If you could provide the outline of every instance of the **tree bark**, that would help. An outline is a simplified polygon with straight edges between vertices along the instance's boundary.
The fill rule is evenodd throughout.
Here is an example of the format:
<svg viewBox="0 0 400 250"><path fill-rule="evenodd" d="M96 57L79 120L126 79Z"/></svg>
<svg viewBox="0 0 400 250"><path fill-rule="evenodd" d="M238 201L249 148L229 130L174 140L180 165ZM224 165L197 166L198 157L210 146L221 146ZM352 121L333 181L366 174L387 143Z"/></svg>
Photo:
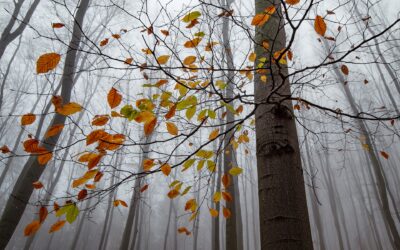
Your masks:
<svg viewBox="0 0 400 250"><path fill-rule="evenodd" d="M32 182L38 181L45 168L45 166L39 164L37 160L37 156L30 156L19 177L8 200L4 211L0 220L0 250L6 247L16 228L28 203L33 190ZM62 89L61 94L64 104L69 103L71 95L74 75L76 54L80 44L82 34L83 20L89 4L89 0L82 0L79 5L75 18L75 23L73 28L72 37L69 46L70 49L67 53L65 61L64 70L61 80ZM46 148L47 151L52 152L58 141L60 134L42 140L42 146ZM50 128L57 124L65 124L66 116L55 114L48 128Z"/></svg>
<svg viewBox="0 0 400 250"><path fill-rule="evenodd" d="M268 80L266 84L261 81L259 71L255 76L255 99L257 107L255 112L256 128L256 148L259 185L260 223L261 239L261 249L286 249L290 250L303 249L313 249L307 206L303 175L295 121L291 101L283 100L283 97L291 96L290 84L287 78L288 70L285 65L277 64L272 59L273 53L286 47L286 35L284 30L280 0L269 1L255 0L255 13L263 13L264 9L272 4L276 7L276 11L264 26L256 28L255 43L255 51L258 58L268 58L268 65L270 69L266 74ZM266 51L261 45L263 41L267 41L273 51Z"/></svg>

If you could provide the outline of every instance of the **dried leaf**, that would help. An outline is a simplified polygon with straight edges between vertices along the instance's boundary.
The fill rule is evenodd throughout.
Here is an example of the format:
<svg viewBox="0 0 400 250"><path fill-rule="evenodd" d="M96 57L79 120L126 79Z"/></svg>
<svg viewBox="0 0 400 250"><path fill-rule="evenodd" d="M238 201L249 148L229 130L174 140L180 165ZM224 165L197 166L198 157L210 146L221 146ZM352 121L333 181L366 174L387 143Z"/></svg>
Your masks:
<svg viewBox="0 0 400 250"><path fill-rule="evenodd" d="M315 31L319 34L319 35L324 36L327 29L327 28L326 24L324 20L321 16L317 15L315 19L314 26Z"/></svg>
<svg viewBox="0 0 400 250"><path fill-rule="evenodd" d="M160 168L164 175L169 176L169 175L171 171L171 166L168 164L166 163L162 165L161 168Z"/></svg>
<svg viewBox="0 0 400 250"><path fill-rule="evenodd" d="M64 124L57 124L53 125L47 132L46 131L45 138L48 138L52 136L56 135L61 132L64 127Z"/></svg>
<svg viewBox="0 0 400 250"><path fill-rule="evenodd" d="M36 70L37 74L44 73L46 73L56 68L61 58L61 57L59 54L55 53L46 53L48 54L44 54L39 57L36 63Z"/></svg>
<svg viewBox="0 0 400 250"><path fill-rule="evenodd" d="M52 233L59 230L64 226L66 221L65 220L62 220L58 221L52 225L49 231L49 233Z"/></svg>
<svg viewBox="0 0 400 250"><path fill-rule="evenodd" d="M34 221L27 225L24 230L24 235L26 236L30 236L34 234L39 230L40 226L41 225L39 221L35 220Z"/></svg>
<svg viewBox="0 0 400 250"><path fill-rule="evenodd" d="M66 116L74 114L82 110L82 105L81 107L78 103L72 102L69 103L62 106L63 107L56 108L56 112L62 115Z"/></svg>
<svg viewBox="0 0 400 250"><path fill-rule="evenodd" d="M112 87L107 96L107 100L109 105L111 108L112 109L116 107L121 103L122 99L122 95L120 95L118 91L114 88L113 89Z"/></svg>
<svg viewBox="0 0 400 250"><path fill-rule="evenodd" d="M174 123L170 122L166 122L166 124L167 130L170 134L175 136L178 135L178 129L176 125Z"/></svg>
<svg viewBox="0 0 400 250"><path fill-rule="evenodd" d="M32 124L36 120L36 116L34 114L30 113L26 114L21 117L21 125L24 126Z"/></svg>

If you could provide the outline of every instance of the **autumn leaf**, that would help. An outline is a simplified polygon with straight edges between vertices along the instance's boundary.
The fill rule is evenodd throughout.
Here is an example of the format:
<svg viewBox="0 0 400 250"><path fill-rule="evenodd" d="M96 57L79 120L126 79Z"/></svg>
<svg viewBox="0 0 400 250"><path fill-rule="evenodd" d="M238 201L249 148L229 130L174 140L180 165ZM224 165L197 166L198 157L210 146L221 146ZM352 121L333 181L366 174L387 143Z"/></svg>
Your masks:
<svg viewBox="0 0 400 250"><path fill-rule="evenodd" d="M290 5L295 5L299 3L301 1L299 0L286 0L285 2Z"/></svg>
<svg viewBox="0 0 400 250"><path fill-rule="evenodd" d="M219 133L219 129L216 129L212 131L209 135L209 140L213 140L218 137Z"/></svg>
<svg viewBox="0 0 400 250"><path fill-rule="evenodd" d="M96 115L92 121L92 125L95 126L104 126L109 120L110 119L108 115Z"/></svg>
<svg viewBox="0 0 400 250"><path fill-rule="evenodd" d="M62 115L66 116L74 114L82 110L82 105L81 107L78 103L72 102L69 103L62 106L63 107L56 108L56 112Z"/></svg>
<svg viewBox="0 0 400 250"><path fill-rule="evenodd" d="M176 107L178 106L174 105L169 109L169 110L167 114L165 116L166 119L168 120L174 116L176 111Z"/></svg>
<svg viewBox="0 0 400 250"><path fill-rule="evenodd" d="M61 28L65 26L63 23L53 23L52 26L52 28Z"/></svg>
<svg viewBox="0 0 400 250"><path fill-rule="evenodd" d="M34 234L39 230L40 226L41 225L39 221L35 220L34 221L27 225L24 230L24 235L26 236L30 236Z"/></svg>
<svg viewBox="0 0 400 250"><path fill-rule="evenodd" d="M389 154L384 151L380 151L381 156L385 158L386 159L390 158L389 157Z"/></svg>
<svg viewBox="0 0 400 250"><path fill-rule="evenodd" d="M61 132L64 127L64 125L62 124L57 124L53 125L47 132L46 131L45 138L53 137L52 136L56 135Z"/></svg>
<svg viewBox="0 0 400 250"><path fill-rule="evenodd" d="M167 195L170 199L173 199L179 195L179 191L175 189L173 189L169 191Z"/></svg>
<svg viewBox="0 0 400 250"><path fill-rule="evenodd" d="M223 186L226 188L230 185L231 181L230 176L225 173L224 174L221 179Z"/></svg>
<svg viewBox="0 0 400 250"><path fill-rule="evenodd" d="M219 213L216 209L210 208L209 211L211 216L213 217L217 217Z"/></svg>
<svg viewBox="0 0 400 250"><path fill-rule="evenodd" d="M249 61L251 62L255 62L256 58L256 53L253 52L249 54L251 55L248 56Z"/></svg>
<svg viewBox="0 0 400 250"><path fill-rule="evenodd" d="M118 200L114 200L113 205L116 207L120 205L126 207L128 207L127 203L125 201L117 199Z"/></svg>
<svg viewBox="0 0 400 250"><path fill-rule="evenodd" d="M24 126L32 124L36 120L36 116L34 114L30 113L26 114L21 117L21 125Z"/></svg>
<svg viewBox="0 0 400 250"><path fill-rule="evenodd" d="M164 175L169 176L169 175L171 171L171 166L169 164L165 163L160 167L162 168L160 168Z"/></svg>
<svg viewBox="0 0 400 250"><path fill-rule="evenodd" d="M35 189L39 189L43 188L43 184L39 181L36 181L32 183L32 185Z"/></svg>
<svg viewBox="0 0 400 250"><path fill-rule="evenodd" d="M230 193L226 192L222 192L221 195L222 193L222 197L225 201L230 202L234 199L233 198Z"/></svg>
<svg viewBox="0 0 400 250"><path fill-rule="evenodd" d="M157 59L157 62L162 65L167 63L170 57L169 55L161 55L163 56L159 56Z"/></svg>
<svg viewBox="0 0 400 250"><path fill-rule="evenodd" d="M65 220L62 220L58 221L52 225L49 231L49 233L52 233L59 230L65 225L66 221Z"/></svg>
<svg viewBox="0 0 400 250"><path fill-rule="evenodd" d="M125 58L124 64L128 64L129 65L133 62L133 58L127 58L126 60Z"/></svg>
<svg viewBox="0 0 400 250"><path fill-rule="evenodd" d="M116 39L120 39L121 37L121 35L119 34L112 34L112 37Z"/></svg>
<svg viewBox="0 0 400 250"><path fill-rule="evenodd" d="M197 203L195 199L191 199L186 202L184 210L186 211L191 210L193 212L195 211L197 207Z"/></svg>
<svg viewBox="0 0 400 250"><path fill-rule="evenodd" d="M140 190L141 193L145 192L148 188L150 186L147 184L143 186Z"/></svg>
<svg viewBox="0 0 400 250"><path fill-rule="evenodd" d="M39 151L39 141L36 139L28 139L23 142L23 144L24 150L29 153L35 153Z"/></svg>
<svg viewBox="0 0 400 250"><path fill-rule="evenodd" d="M188 56L184 59L183 64L185 65L189 65L193 64L196 60L197 59L196 56Z"/></svg>
<svg viewBox="0 0 400 250"><path fill-rule="evenodd" d="M220 201L221 199L221 192L215 192L213 196L213 201L216 203Z"/></svg>
<svg viewBox="0 0 400 250"><path fill-rule="evenodd" d="M86 189L82 189L78 194L77 198L79 199L77 200L82 200L86 197L88 193Z"/></svg>
<svg viewBox="0 0 400 250"><path fill-rule="evenodd" d="M108 103L111 108L112 109L116 107L121 103L122 99L122 95L120 95L118 91L114 88L110 88L112 89L108 92L107 99Z"/></svg>
<svg viewBox="0 0 400 250"><path fill-rule="evenodd" d="M186 227L181 227L177 229L178 233L186 233L184 234L189 235L192 233L188 231Z"/></svg>
<svg viewBox="0 0 400 250"><path fill-rule="evenodd" d="M341 70L344 75L348 75L349 74L349 70L347 66L346 65L342 65L341 68Z"/></svg>
<svg viewBox="0 0 400 250"><path fill-rule="evenodd" d="M243 171L243 169L239 167L234 167L229 170L229 174L233 175L231 176L236 176L242 173Z"/></svg>
<svg viewBox="0 0 400 250"><path fill-rule="evenodd" d="M198 11L193 11L195 12L190 12L182 18L182 21L186 23L188 23L200 17L201 15L202 14Z"/></svg>
<svg viewBox="0 0 400 250"><path fill-rule="evenodd" d="M55 53L46 53L48 54L44 54L39 57L36 63L36 70L37 74L46 73L56 68L61 58L61 57L59 54Z"/></svg>
<svg viewBox="0 0 400 250"><path fill-rule="evenodd" d="M144 124L144 132L146 136L149 136L153 131L156 125L157 121L156 117L152 117L154 118Z"/></svg>
<svg viewBox="0 0 400 250"><path fill-rule="evenodd" d="M169 31L165 30L160 30L163 35L168 36L169 35Z"/></svg>
<svg viewBox="0 0 400 250"><path fill-rule="evenodd" d="M100 130L95 130L90 133L86 138L86 145L89 145L98 141L108 135L109 134L102 129L98 129Z"/></svg>
<svg viewBox="0 0 400 250"><path fill-rule="evenodd" d="M314 26L315 31L319 34L319 35L324 36L327 29L327 28L326 24L324 20L321 16L317 15L315 19Z"/></svg>
<svg viewBox="0 0 400 250"><path fill-rule="evenodd" d="M11 152L7 145L3 145L0 149L0 150L3 154L10 153Z"/></svg>
<svg viewBox="0 0 400 250"><path fill-rule="evenodd" d="M156 160L152 159L145 159L143 162L143 170L146 171L150 171L153 166L155 165L154 161Z"/></svg>
<svg viewBox="0 0 400 250"><path fill-rule="evenodd" d="M48 163L51 160L53 155L52 152L45 152L47 153L42 153L38 155L38 161L40 165L44 165Z"/></svg>
<svg viewBox="0 0 400 250"><path fill-rule="evenodd" d="M223 215L225 218L229 218L231 216L231 212L228 208L224 207L223 208Z"/></svg>
<svg viewBox="0 0 400 250"><path fill-rule="evenodd" d="M166 124L167 130L170 134L175 136L178 135L178 129L176 125L174 123L170 122L166 122Z"/></svg>
<svg viewBox="0 0 400 250"><path fill-rule="evenodd" d="M203 38L197 37L199 38L195 38L186 42L185 41L184 47L187 48L194 48L198 46L202 39Z"/></svg>
<svg viewBox="0 0 400 250"><path fill-rule="evenodd" d="M264 11L264 13L260 13L255 15L252 20L251 25L256 26L262 26L268 21L272 14L274 14L276 10L274 6L268 6Z"/></svg>
<svg viewBox="0 0 400 250"><path fill-rule="evenodd" d="M44 222L47 217L48 213L48 211L46 207L42 206L39 210L39 222L42 223Z"/></svg>
<svg viewBox="0 0 400 250"><path fill-rule="evenodd" d="M110 39L106 38L104 39L100 42L100 46L102 47L108 44L109 40Z"/></svg>

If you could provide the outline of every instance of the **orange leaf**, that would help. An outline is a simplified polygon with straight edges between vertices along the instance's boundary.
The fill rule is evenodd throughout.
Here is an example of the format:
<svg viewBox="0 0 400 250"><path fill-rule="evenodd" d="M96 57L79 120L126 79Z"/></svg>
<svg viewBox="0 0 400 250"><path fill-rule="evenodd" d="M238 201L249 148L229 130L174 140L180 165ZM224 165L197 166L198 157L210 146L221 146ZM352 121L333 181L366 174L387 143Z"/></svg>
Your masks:
<svg viewBox="0 0 400 250"><path fill-rule="evenodd" d="M44 165L48 163L52 158L53 155L52 152L46 152L48 153L43 153L39 155L38 156L38 161L40 165Z"/></svg>
<svg viewBox="0 0 400 250"><path fill-rule="evenodd" d="M51 103L52 101L52 103L55 107L56 108L60 108L62 105L63 100L61 96L52 96Z"/></svg>
<svg viewBox="0 0 400 250"><path fill-rule="evenodd" d="M86 197L88 193L86 189L82 189L78 194L78 200L82 200Z"/></svg>
<svg viewBox="0 0 400 250"><path fill-rule="evenodd" d="M217 217L219 213L216 209L210 208L209 211L211 216L213 217Z"/></svg>
<svg viewBox="0 0 400 250"><path fill-rule="evenodd" d="M43 184L39 181L35 181L37 182L33 182L32 184L35 189L39 189L43 188Z"/></svg>
<svg viewBox="0 0 400 250"><path fill-rule="evenodd" d="M295 5L299 3L301 1L299 0L286 0L285 2L290 5Z"/></svg>
<svg viewBox="0 0 400 250"><path fill-rule="evenodd" d="M347 66L346 65L342 65L341 68L341 70L344 75L348 75L349 74L349 70Z"/></svg>
<svg viewBox="0 0 400 250"><path fill-rule="evenodd" d="M23 142L24 150L29 153L33 153L38 152L39 148L39 141L35 139L29 139Z"/></svg>
<svg viewBox="0 0 400 250"><path fill-rule="evenodd" d="M169 194L167 194L170 199L172 199L176 197L180 194L178 190L174 189L171 190L167 193Z"/></svg>
<svg viewBox="0 0 400 250"><path fill-rule="evenodd" d="M230 176L228 174L224 173L224 174L221 179L222 179L222 183L225 188L226 188L230 185L231 181Z"/></svg>
<svg viewBox="0 0 400 250"><path fill-rule="evenodd" d="M104 174L102 172L98 172L94 178L94 182L99 182L103 176Z"/></svg>
<svg viewBox="0 0 400 250"><path fill-rule="evenodd" d="M178 135L178 129L176 125L174 123L170 122L166 122L167 131L172 135L176 135L174 136Z"/></svg>
<svg viewBox="0 0 400 250"><path fill-rule="evenodd" d="M108 115L96 115L92 121L92 125L95 126L104 126L109 120L110 119Z"/></svg>
<svg viewBox="0 0 400 250"><path fill-rule="evenodd" d="M112 34L112 37L116 39L119 39L121 37L120 34Z"/></svg>
<svg viewBox="0 0 400 250"><path fill-rule="evenodd" d="M65 220L61 220L57 222L52 225L49 231L49 233L50 233L60 230L64 225L66 221Z"/></svg>
<svg viewBox="0 0 400 250"><path fill-rule="evenodd" d="M129 65L133 62L133 58L127 58L124 62L124 63Z"/></svg>
<svg viewBox="0 0 400 250"><path fill-rule="evenodd" d="M199 37L197 38L195 38L186 42L185 41L184 47L187 48L193 48L197 47L199 43L200 43L202 39Z"/></svg>
<svg viewBox="0 0 400 250"><path fill-rule="evenodd" d="M218 137L219 133L219 129L216 129L212 131L209 136L209 140L213 140Z"/></svg>
<svg viewBox="0 0 400 250"><path fill-rule="evenodd" d="M157 58L157 62L162 65L167 63L170 57L169 55L163 55Z"/></svg>
<svg viewBox="0 0 400 250"><path fill-rule="evenodd" d="M56 135L61 132L64 127L64 125L62 124L56 124L54 125L46 132L45 137L46 138Z"/></svg>
<svg viewBox="0 0 400 250"><path fill-rule="evenodd" d="M222 197L225 201L230 202L234 199L233 198L230 193L226 192L222 192Z"/></svg>
<svg viewBox="0 0 400 250"><path fill-rule="evenodd" d="M39 211L39 219L40 223L43 223L47 217L48 213L48 211L46 207L42 206Z"/></svg>
<svg viewBox="0 0 400 250"><path fill-rule="evenodd" d="M85 187L89 189L94 189L97 187L93 184L85 184Z"/></svg>
<svg viewBox="0 0 400 250"><path fill-rule="evenodd" d="M153 166L155 165L154 160L155 159L145 159L143 162L143 170L146 171L150 171Z"/></svg>
<svg viewBox="0 0 400 250"><path fill-rule="evenodd" d="M101 139L108 135L109 134L102 129L98 129L100 130L95 130L93 131L87 136L86 141L86 145L89 145L96 142Z"/></svg>
<svg viewBox="0 0 400 250"><path fill-rule="evenodd" d="M52 28L61 28L65 26L63 23L53 23L52 26Z"/></svg>
<svg viewBox="0 0 400 250"><path fill-rule="evenodd" d="M276 10L274 6L269 6L263 11L266 13L262 13L256 14L252 20L251 25L256 26L262 26L268 21L271 16Z"/></svg>
<svg viewBox="0 0 400 250"><path fill-rule="evenodd" d="M223 208L223 214L225 218L229 218L231 216L231 212L228 208L224 207Z"/></svg>
<svg viewBox="0 0 400 250"><path fill-rule="evenodd" d="M380 151L381 156L385 158L386 159L390 158L389 157L389 154L384 151Z"/></svg>
<svg viewBox="0 0 400 250"><path fill-rule="evenodd" d="M186 235L190 235L191 234L187 229L186 227L181 227L177 229L178 233L185 233Z"/></svg>
<svg viewBox="0 0 400 250"><path fill-rule="evenodd" d="M147 184L143 186L140 190L141 193L147 190L149 186L148 184Z"/></svg>
<svg viewBox="0 0 400 250"><path fill-rule="evenodd" d="M174 104L169 110L167 114L165 116L166 119L168 120L174 116L176 111L176 105Z"/></svg>
<svg viewBox="0 0 400 250"><path fill-rule="evenodd" d="M144 132L146 136L150 135L153 131L156 125L157 121L156 117L153 117L152 119L144 124Z"/></svg>
<svg viewBox="0 0 400 250"><path fill-rule="evenodd" d="M161 33L165 35L166 36L170 35L168 34L170 33L166 30L161 30Z"/></svg>
<svg viewBox="0 0 400 250"><path fill-rule="evenodd" d="M104 46L108 44L109 40L110 39L106 38L104 39L100 42L100 46Z"/></svg>
<svg viewBox="0 0 400 250"><path fill-rule="evenodd" d="M315 19L314 26L315 31L319 34L319 35L324 36L327 29L327 28L326 24L324 20L321 16L317 15Z"/></svg>
<svg viewBox="0 0 400 250"><path fill-rule="evenodd" d="M196 56L188 56L184 59L183 64L185 65L189 65L193 64L196 60L197 59Z"/></svg>
<svg viewBox="0 0 400 250"><path fill-rule="evenodd" d="M120 95L118 91L114 88L113 89L112 87L107 96L108 103L111 108L112 109L116 107L121 103L122 99L122 95Z"/></svg>
<svg viewBox="0 0 400 250"><path fill-rule="evenodd" d="M162 165L161 168L160 168L164 175L168 176L170 174L171 170L171 166L168 164L166 163Z"/></svg>
<svg viewBox="0 0 400 250"><path fill-rule="evenodd" d="M103 154L99 154L89 160L88 163L88 169L90 170L96 166L98 165L101 160L101 159L103 156Z"/></svg>
<svg viewBox="0 0 400 250"><path fill-rule="evenodd" d="M36 63L36 70L37 74L44 73L46 73L56 68L61 58L61 57L59 54L55 53L48 53L40 56Z"/></svg>
<svg viewBox="0 0 400 250"><path fill-rule="evenodd" d="M34 234L39 230L40 226L40 222L36 220L34 220L34 221L26 226L24 230L24 235L26 236L30 236Z"/></svg>
<svg viewBox="0 0 400 250"><path fill-rule="evenodd" d="M62 106L63 107L56 108L56 112L62 115L66 116L71 115L78 112L82 110L82 105L81 107L78 103L72 102L69 103Z"/></svg>
<svg viewBox="0 0 400 250"><path fill-rule="evenodd" d="M26 114L21 117L21 125L23 126L32 124L36 120L36 116L34 114L30 113Z"/></svg>

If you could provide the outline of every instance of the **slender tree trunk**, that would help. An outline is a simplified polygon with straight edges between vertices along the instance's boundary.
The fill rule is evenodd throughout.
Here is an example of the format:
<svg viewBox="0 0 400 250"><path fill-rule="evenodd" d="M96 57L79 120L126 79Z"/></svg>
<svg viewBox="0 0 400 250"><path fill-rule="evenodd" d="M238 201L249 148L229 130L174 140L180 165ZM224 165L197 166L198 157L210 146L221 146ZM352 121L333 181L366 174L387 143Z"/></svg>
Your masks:
<svg viewBox="0 0 400 250"><path fill-rule="evenodd" d="M281 96L291 96L289 80L284 78L288 73L287 67L269 60L268 65L271 69L266 75L269 82L265 84L260 79L260 71L255 76L255 100L257 104L255 113L256 127L256 147L259 190L261 249L313 249L307 206L303 175L295 121L291 101L283 101ZM265 57L271 59L274 52L286 47L286 37L282 18L281 1L277 0L269 1L255 0L255 13L261 13L272 4L276 7L276 11L264 26L256 28L255 47L257 58ZM266 51L261 45L263 41L267 41L272 51Z"/></svg>
<svg viewBox="0 0 400 250"><path fill-rule="evenodd" d="M8 200L0 221L0 250L6 247L14 232L20 220L33 191L32 183L38 181L45 168L45 166L39 164L37 160L37 156L30 156L21 173ZM61 80L62 89L61 94L64 104L68 103L70 100L72 89L73 79L75 67L76 55L81 40L83 23L84 17L89 4L89 0L81 0L75 19L72 36L69 46L70 49L67 53L65 61L64 71ZM60 134L44 139L42 145L47 151L52 152L56 145L60 135ZM48 128L50 128L57 124L64 124L67 117L56 113Z"/></svg>

